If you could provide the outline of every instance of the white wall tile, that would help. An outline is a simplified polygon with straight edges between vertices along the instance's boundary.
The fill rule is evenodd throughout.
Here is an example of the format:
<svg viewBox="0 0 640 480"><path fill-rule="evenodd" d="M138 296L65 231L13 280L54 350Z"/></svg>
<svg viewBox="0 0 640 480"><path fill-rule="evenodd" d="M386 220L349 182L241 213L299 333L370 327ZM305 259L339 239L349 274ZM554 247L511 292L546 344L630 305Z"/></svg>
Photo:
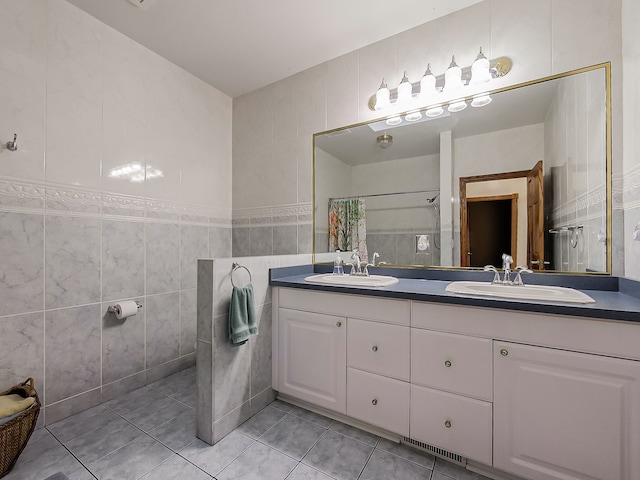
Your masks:
<svg viewBox="0 0 640 480"><path fill-rule="evenodd" d="M326 67L327 113L327 129L331 129L341 127L347 125L358 123L358 96L359 82L358 76L359 64L358 60L359 54L357 50L327 62Z"/></svg>

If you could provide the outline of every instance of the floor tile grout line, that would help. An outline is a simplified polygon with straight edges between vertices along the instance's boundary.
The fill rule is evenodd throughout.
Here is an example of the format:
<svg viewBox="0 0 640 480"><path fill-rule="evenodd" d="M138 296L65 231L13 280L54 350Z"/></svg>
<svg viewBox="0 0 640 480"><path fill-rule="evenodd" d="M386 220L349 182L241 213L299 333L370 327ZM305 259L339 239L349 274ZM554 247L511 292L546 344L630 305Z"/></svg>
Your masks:
<svg viewBox="0 0 640 480"><path fill-rule="evenodd" d="M53 433L47 429L49 432L72 457L82 466L80 467L85 469L94 477L92 478L97 478L81 460L57 437L56 437L54 433ZM77 472L78 471L73 471L72 474ZM93 429L96 430L98 429Z"/></svg>
<svg viewBox="0 0 640 480"><path fill-rule="evenodd" d="M368 457L361 469L356 479L360 479L365 470L367 465L371 459L372 456L376 449L374 446L369 453Z"/></svg>

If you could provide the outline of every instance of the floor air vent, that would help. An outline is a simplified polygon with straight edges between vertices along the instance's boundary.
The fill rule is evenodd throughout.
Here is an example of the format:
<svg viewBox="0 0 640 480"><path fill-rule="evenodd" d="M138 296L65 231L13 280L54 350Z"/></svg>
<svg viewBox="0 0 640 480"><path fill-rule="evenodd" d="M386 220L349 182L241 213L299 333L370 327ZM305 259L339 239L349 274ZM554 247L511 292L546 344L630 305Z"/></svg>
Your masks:
<svg viewBox="0 0 640 480"><path fill-rule="evenodd" d="M425 451L434 455L448 460L457 464L461 466L466 466L466 458L462 456L428 444L415 440L411 439L407 437L403 437L401 442Z"/></svg>

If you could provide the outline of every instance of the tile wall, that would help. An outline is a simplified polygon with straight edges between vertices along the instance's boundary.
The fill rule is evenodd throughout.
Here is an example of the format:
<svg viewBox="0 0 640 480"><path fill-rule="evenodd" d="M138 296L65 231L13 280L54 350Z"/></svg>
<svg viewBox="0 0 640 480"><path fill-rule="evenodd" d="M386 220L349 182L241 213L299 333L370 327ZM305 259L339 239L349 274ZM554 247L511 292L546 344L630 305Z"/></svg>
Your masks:
<svg viewBox="0 0 640 480"><path fill-rule="evenodd" d="M391 85L397 85L405 69L412 80L422 76L428 61L434 71L445 72L453 53L460 64L471 64L480 45L489 58L505 55L513 59L515 65L503 82L510 85L607 61L612 61L613 174L622 175L622 36L621 17L622 1L629 10L638 10L631 0L520 0L486 0L470 7L367 46L235 99L233 103L233 144L234 152L233 195L234 221L250 225L260 218L273 217L267 213L285 206L308 207L312 199L312 133L375 119L379 115L368 109L367 102L384 78ZM624 268L623 250L629 236L625 234L620 214L613 230L614 273L622 275ZM251 246L241 245L249 236L237 233L233 243L234 254L253 254ZM625 35L638 39L632 21ZM271 230L260 230L256 223L254 232L258 235ZM637 156L629 162L634 166L639 164Z"/></svg>
<svg viewBox="0 0 640 480"><path fill-rule="evenodd" d="M231 99L62 0L9 0L1 2L0 29L0 142L3 146L16 131L19 148L16 153L0 148L0 296L0 390L32 375L45 408L41 419L48 424L195 363L196 329L196 258L231 255ZM110 304L129 298L144 304L137 315L121 322L106 311ZM118 176L125 169L130 177Z"/></svg>
<svg viewBox="0 0 640 480"><path fill-rule="evenodd" d="M198 379L197 426L198 438L212 445L221 439L250 417L257 413L276 397L272 387L272 328L271 288L269 284L269 268L307 264L311 262L311 255L300 255L261 256L198 260L197 315L197 375ZM254 299L259 331L258 335L251 337L245 345L231 346L228 339L228 313L232 290L232 272L235 261L249 270L239 269L233 272L233 282L240 287L251 281L254 291Z"/></svg>

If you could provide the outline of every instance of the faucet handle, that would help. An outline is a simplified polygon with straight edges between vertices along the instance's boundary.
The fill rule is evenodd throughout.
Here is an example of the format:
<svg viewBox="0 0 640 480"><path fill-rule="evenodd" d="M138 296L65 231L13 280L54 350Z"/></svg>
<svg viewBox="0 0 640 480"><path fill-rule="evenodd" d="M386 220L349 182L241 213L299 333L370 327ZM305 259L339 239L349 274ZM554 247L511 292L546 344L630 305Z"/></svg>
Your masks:
<svg viewBox="0 0 640 480"><path fill-rule="evenodd" d="M523 273L534 273L530 269L525 266L519 266L515 269L517 273L517 274L515 279L513 283L515 285L523 286L524 284L522 280L521 275Z"/></svg>
<svg viewBox="0 0 640 480"><path fill-rule="evenodd" d="M487 265L483 268L485 272L492 272L494 273L494 277L492 281L492 284L497 284L501 283L500 281L499 274L498 270L492 265Z"/></svg>

